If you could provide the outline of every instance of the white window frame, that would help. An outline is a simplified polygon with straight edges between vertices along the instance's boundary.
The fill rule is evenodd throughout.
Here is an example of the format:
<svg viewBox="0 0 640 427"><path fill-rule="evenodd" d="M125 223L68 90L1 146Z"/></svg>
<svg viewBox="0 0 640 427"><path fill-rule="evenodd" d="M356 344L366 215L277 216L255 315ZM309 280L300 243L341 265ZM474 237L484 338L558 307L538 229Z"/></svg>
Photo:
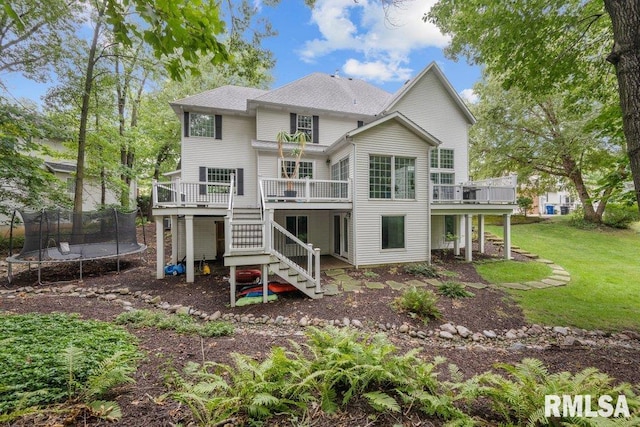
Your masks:
<svg viewBox="0 0 640 427"><path fill-rule="evenodd" d="M237 174L237 169L232 168L228 168L206 167L206 183L225 183L230 184L231 180L231 174ZM216 174L215 170L219 175L221 171L226 171L223 173L229 173L229 177L228 181L216 181L210 180L210 173ZM228 193L228 187L225 188L221 187L216 187L208 186L208 192L213 193L214 191L218 193Z"/></svg>
<svg viewBox="0 0 640 427"><path fill-rule="evenodd" d="M215 139L216 135L215 134L216 129L215 122L215 115L195 112L191 112L188 114L189 118L189 137L208 138ZM211 126L211 129L207 124L206 128L202 128L206 131L210 131L212 135L198 135L199 131L194 133L193 121L200 116L205 116L210 118L209 122Z"/></svg>
<svg viewBox="0 0 640 427"><path fill-rule="evenodd" d="M313 142L313 115L296 114L296 132L304 132L307 136L307 142ZM308 122L308 127L306 126Z"/></svg>
<svg viewBox="0 0 640 427"><path fill-rule="evenodd" d="M454 170L455 168L455 150L450 148L435 148L431 150L431 158L430 163L431 169ZM447 152L447 159L451 159L451 167L447 166L443 166L443 152Z"/></svg>
<svg viewBox="0 0 640 427"><path fill-rule="evenodd" d="M302 165L305 163L311 165L311 176L308 178L313 179L316 175L316 168L315 161L311 160L300 160L299 179L303 179L306 177L301 174L302 169ZM277 176L282 179L286 177L283 176L283 160L278 158L278 172ZM293 163L291 164L295 165L295 159L284 159L284 162Z"/></svg>
<svg viewBox="0 0 640 427"><path fill-rule="evenodd" d="M369 154L369 161L368 169L369 179L369 200L416 200L416 189L417 185L416 174L416 158L414 157L387 155ZM372 157L386 158L390 159L390 197L376 197L372 196L371 183L371 161ZM413 161L413 182L412 197L398 197L396 189L396 159L410 160Z"/></svg>

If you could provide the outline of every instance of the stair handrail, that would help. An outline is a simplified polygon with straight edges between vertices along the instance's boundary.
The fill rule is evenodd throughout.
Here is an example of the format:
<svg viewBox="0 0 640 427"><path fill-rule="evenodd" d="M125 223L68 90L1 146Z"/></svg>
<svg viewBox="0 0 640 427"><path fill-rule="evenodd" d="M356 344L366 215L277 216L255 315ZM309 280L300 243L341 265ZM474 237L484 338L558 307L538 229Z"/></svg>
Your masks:
<svg viewBox="0 0 640 427"><path fill-rule="evenodd" d="M316 257L315 262L311 263L311 265L316 265L315 272L310 271L292 261L287 257L273 248L273 244L271 244L271 254L275 256L283 262L293 268L305 278L316 284L317 291L320 291L320 275L319 264L320 248L315 248L311 245L303 242L279 224L272 220L269 225L283 234L292 241L306 250L308 259L310 258Z"/></svg>
<svg viewBox="0 0 640 427"><path fill-rule="evenodd" d="M263 181L261 177L259 177L260 200L261 213L261 217L263 221L265 220L266 202L265 198L263 185Z"/></svg>

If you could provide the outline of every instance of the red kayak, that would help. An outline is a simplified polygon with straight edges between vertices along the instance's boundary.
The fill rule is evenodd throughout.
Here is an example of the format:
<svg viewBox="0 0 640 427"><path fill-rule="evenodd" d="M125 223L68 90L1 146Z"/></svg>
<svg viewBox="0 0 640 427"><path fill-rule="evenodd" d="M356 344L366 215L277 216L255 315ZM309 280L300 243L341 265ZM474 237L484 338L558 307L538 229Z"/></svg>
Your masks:
<svg viewBox="0 0 640 427"><path fill-rule="evenodd" d="M256 283L260 281L261 277L261 271L257 269L245 269L241 270L236 270L236 283Z"/></svg>
<svg viewBox="0 0 640 427"><path fill-rule="evenodd" d="M268 285L268 290L276 294L297 291L297 288L290 284L287 283L271 282ZM246 295L252 293L257 293L262 294L262 286L256 286L245 289L238 293L238 295Z"/></svg>

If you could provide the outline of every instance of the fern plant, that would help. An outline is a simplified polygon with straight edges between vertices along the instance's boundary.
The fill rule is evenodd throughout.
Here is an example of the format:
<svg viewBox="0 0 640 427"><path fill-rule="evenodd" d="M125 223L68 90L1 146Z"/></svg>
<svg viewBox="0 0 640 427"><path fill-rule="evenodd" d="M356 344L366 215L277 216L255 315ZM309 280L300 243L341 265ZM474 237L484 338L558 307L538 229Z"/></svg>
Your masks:
<svg viewBox="0 0 640 427"><path fill-rule="evenodd" d="M445 360L439 357L429 364L418 357L419 348L400 356L384 334L368 335L355 330L330 328L324 329L309 328L307 335L308 341L304 346L291 341L291 351L275 346L264 361L259 362L248 356L232 354L233 366L207 362L202 365L190 364L185 370L183 376L173 371L168 379L172 397L189 407L198 423L205 425L215 425L233 418L246 417L250 420L264 420L276 414L287 414L293 419L306 418L312 403L331 414L355 399L367 401L376 412L395 412L414 407L424 413L463 425L470 422L470 418L455 407L452 391L437 380L436 368Z"/></svg>
<svg viewBox="0 0 640 427"><path fill-rule="evenodd" d="M569 372L550 373L543 363L536 359L528 358L515 365L500 363L495 366L508 374L507 377L494 373L481 374L468 381L459 391L464 398L473 400L481 396L489 398L493 410L506 422L512 425L541 426L575 425L586 426L619 425L620 420L601 418L583 418L573 417L547 418L544 413L545 395L582 395L599 396L604 395L617 396L622 394L626 396L629 409L636 413L632 419L623 420L623 425L640 425L640 419L637 414L640 404L633 387L625 383L614 385L613 378L595 368L587 368L573 375Z"/></svg>
<svg viewBox="0 0 640 427"><path fill-rule="evenodd" d="M475 296L475 294L471 292L466 290L464 285L462 283L453 281L448 281L443 283L438 286L438 290L441 295L454 299L467 298Z"/></svg>
<svg viewBox="0 0 640 427"><path fill-rule="evenodd" d="M441 313L437 305L438 297L430 290L413 287L404 291L401 296L396 298L393 303L394 307L398 310L408 312L423 319L426 323L431 319L437 319L441 317Z"/></svg>

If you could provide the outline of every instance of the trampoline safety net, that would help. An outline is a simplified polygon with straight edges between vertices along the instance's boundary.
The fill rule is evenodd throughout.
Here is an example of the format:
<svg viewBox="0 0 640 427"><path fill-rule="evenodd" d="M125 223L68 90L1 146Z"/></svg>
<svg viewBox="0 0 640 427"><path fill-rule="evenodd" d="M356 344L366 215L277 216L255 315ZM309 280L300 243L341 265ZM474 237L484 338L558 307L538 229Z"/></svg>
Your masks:
<svg viewBox="0 0 640 427"><path fill-rule="evenodd" d="M79 260L85 260L119 256L144 250L147 246L138 244L136 233L136 212L124 213L115 209L110 210L75 213L70 210L55 209L35 212L19 212L24 222L25 232L24 245L20 253L14 257L14 261L59 262Z"/></svg>

